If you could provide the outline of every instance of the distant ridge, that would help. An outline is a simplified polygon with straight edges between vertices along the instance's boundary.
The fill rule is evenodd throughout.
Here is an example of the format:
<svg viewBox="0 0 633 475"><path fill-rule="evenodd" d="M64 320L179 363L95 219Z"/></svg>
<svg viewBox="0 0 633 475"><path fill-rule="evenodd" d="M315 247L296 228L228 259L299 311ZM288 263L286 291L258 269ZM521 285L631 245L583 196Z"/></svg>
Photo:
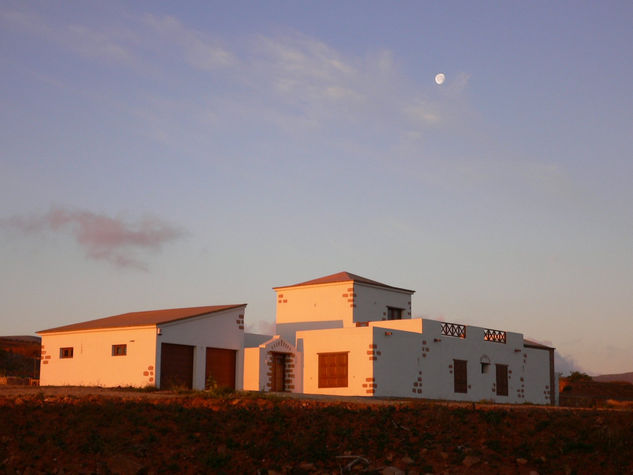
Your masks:
<svg viewBox="0 0 633 475"><path fill-rule="evenodd" d="M24 335L15 335L13 336L0 336L0 341L25 342L28 343L40 343L42 339L38 336Z"/></svg>
<svg viewBox="0 0 633 475"><path fill-rule="evenodd" d="M628 373L611 374L601 375L593 377L593 380L599 382L627 382L633 384L633 372L626 372Z"/></svg>

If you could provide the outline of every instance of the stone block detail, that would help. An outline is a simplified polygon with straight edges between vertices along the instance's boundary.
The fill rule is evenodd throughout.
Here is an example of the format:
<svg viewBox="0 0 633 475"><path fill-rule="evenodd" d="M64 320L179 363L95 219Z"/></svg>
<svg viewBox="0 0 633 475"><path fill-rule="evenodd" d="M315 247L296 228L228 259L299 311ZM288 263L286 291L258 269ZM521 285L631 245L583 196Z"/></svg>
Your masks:
<svg viewBox="0 0 633 475"><path fill-rule="evenodd" d="M423 385L422 380L422 371L418 371L418 374L415 380L413 381L412 386L412 393L417 394L421 394L422 392Z"/></svg>

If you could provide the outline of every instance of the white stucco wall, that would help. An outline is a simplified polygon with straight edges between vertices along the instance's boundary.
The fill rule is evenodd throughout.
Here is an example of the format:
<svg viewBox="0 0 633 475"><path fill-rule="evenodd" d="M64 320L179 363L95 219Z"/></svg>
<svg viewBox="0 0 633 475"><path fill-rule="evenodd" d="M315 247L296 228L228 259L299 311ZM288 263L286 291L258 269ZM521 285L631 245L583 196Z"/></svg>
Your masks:
<svg viewBox="0 0 633 475"><path fill-rule="evenodd" d="M262 381L260 385L260 375L262 370L260 363L260 357L261 349L257 347L244 348L243 379L243 389L250 391L262 391L266 388Z"/></svg>
<svg viewBox="0 0 633 475"><path fill-rule="evenodd" d="M194 361L193 388L200 390L205 389L206 350L207 347L237 350L236 359L236 389L243 389L242 371L244 354L243 349L244 332L242 323L245 312L245 307L235 308L174 322L159 325L160 333L157 337L156 356L159 383L160 380L161 343L168 343L194 346Z"/></svg>
<svg viewBox="0 0 633 475"><path fill-rule="evenodd" d="M371 327L375 327L389 329L393 329L403 331L412 332L421 334L423 331L423 320L419 318L415 319L391 320L384 321L370 322L369 325Z"/></svg>
<svg viewBox="0 0 633 475"><path fill-rule="evenodd" d="M467 326L465 339L441 335L441 322L424 319L422 339L423 356L421 366L423 385L421 397L470 401L489 400L502 403L521 403L526 401L519 390L525 388L522 352L523 348L523 337L520 333L506 332L506 344L484 340L484 327ZM454 388L453 359L467 360L468 393L455 393ZM496 395L496 364L508 365L508 396ZM488 373L481 373L481 358L486 358L490 363Z"/></svg>
<svg viewBox="0 0 633 475"><path fill-rule="evenodd" d="M372 388L373 378L373 361L369 359L372 352L372 328L368 327L348 328L297 332L297 348L303 352L303 392L307 394L355 395L368 395L368 391ZM318 388L318 353L328 353L331 352L348 352L348 386L341 388Z"/></svg>
<svg viewBox="0 0 633 475"><path fill-rule="evenodd" d="M408 292L372 286L356 282L353 288L356 296L354 300L355 305L353 319L354 322L364 322L385 320L388 318L387 307L403 308L402 315L402 319L411 319L411 294Z"/></svg>
<svg viewBox="0 0 633 475"><path fill-rule="evenodd" d="M526 362L526 371L525 375L526 385L526 399L530 402L538 404L551 404L551 398L550 385L551 383L549 371L545 373L542 368L550 368L550 351L546 349L541 349L526 347L524 349L524 358ZM555 384L554 391L555 395L559 394L556 385L557 378L553 379Z"/></svg>
<svg viewBox="0 0 633 475"><path fill-rule="evenodd" d="M332 321L342 321L345 326L350 326L352 321L353 309L353 282L344 282L281 288L275 290L277 294L276 307L276 324L303 322L301 323Z"/></svg>
<svg viewBox="0 0 633 475"><path fill-rule="evenodd" d="M524 349L522 334L506 331L506 343L484 340L484 327L466 326L466 338L451 337L441 333L442 322L425 319L411 319L378 322L371 322L368 327L358 327L339 329L297 332L297 348L304 353L303 388L304 393L343 395L417 397L432 399L475 401L487 400L502 403L525 403L547 404L549 400L544 398L543 393L549 383L549 351ZM348 388L318 388L318 353L348 351ZM467 393L456 393L454 383L454 359L467 361ZM496 364L508 365L508 396L496 395ZM489 363L488 372L482 373L481 360Z"/></svg>
<svg viewBox="0 0 633 475"><path fill-rule="evenodd" d="M64 332L48 334L42 334L42 357L40 385L78 385L111 387L116 386L133 386L140 387L156 385L156 327L150 326L102 330L92 330L80 332ZM112 356L112 345L127 344L127 356ZM73 347L73 358L60 358L60 348Z"/></svg>
<svg viewBox="0 0 633 475"><path fill-rule="evenodd" d="M411 389L418 381L421 361L419 349L422 335L418 332L392 328L387 328L380 325L372 326L375 361L373 361L373 368L375 388L375 396L416 397L421 395L412 393ZM404 325L397 325L404 328Z"/></svg>

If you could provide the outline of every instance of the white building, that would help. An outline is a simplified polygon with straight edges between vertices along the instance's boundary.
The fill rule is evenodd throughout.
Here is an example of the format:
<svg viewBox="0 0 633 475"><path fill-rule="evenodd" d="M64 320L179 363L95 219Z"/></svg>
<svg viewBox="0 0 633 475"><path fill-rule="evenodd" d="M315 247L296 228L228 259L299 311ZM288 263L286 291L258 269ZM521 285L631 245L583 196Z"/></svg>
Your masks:
<svg viewBox="0 0 633 475"><path fill-rule="evenodd" d="M130 313L55 328L38 332L42 339L41 385L140 386L178 387L204 389L207 381L233 388L242 388L242 372L235 370L243 366L244 317L246 304L161 310Z"/></svg>
<svg viewBox="0 0 633 475"><path fill-rule="evenodd" d="M41 385L180 386L201 389L209 382L238 389L336 395L409 397L471 401L487 400L508 403L556 404L558 390L554 370L554 349L523 339L523 334L411 317L411 297L414 291L387 285L345 272L305 282L274 288L277 295L276 332L274 336L243 334L245 304L132 313L42 331L42 355Z"/></svg>
<svg viewBox="0 0 633 475"><path fill-rule="evenodd" d="M261 344L245 349L245 389L262 390L283 390L312 394L412 397L469 401L487 400L508 403L555 404L558 392L554 369L554 349L523 339L523 334L411 317L411 296L414 291L387 285L345 272L301 283L273 288L277 294L276 326L278 335Z"/></svg>

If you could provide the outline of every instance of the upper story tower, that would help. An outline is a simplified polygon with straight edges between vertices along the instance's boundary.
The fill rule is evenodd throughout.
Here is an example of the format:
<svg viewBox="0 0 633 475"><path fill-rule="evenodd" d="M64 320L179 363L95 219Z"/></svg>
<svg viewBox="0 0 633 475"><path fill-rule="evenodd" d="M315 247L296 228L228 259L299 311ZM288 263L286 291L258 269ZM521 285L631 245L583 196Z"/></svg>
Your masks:
<svg viewBox="0 0 633 475"><path fill-rule="evenodd" d="M276 298L276 315L277 333L294 343L296 331L318 329L363 326L372 321L411 319L411 297L414 291L388 285L346 272L339 273L292 285L275 287Z"/></svg>

